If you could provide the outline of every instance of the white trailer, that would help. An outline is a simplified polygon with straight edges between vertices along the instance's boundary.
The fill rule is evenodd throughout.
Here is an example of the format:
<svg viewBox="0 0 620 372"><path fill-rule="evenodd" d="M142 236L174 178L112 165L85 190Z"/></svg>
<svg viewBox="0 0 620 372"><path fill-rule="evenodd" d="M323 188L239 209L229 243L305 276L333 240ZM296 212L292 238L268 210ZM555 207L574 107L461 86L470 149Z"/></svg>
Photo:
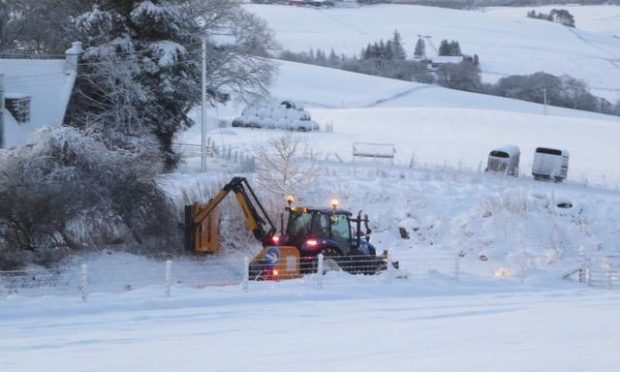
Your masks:
<svg viewBox="0 0 620 372"><path fill-rule="evenodd" d="M535 152L532 173L535 180L550 180L556 182L563 182L567 177L569 158L569 153L567 150L563 150L550 148L538 147Z"/></svg>
<svg viewBox="0 0 620 372"><path fill-rule="evenodd" d="M518 177L520 156L520 151L519 147L512 145L507 145L493 150L489 153L487 165L485 172L489 172L505 174Z"/></svg>

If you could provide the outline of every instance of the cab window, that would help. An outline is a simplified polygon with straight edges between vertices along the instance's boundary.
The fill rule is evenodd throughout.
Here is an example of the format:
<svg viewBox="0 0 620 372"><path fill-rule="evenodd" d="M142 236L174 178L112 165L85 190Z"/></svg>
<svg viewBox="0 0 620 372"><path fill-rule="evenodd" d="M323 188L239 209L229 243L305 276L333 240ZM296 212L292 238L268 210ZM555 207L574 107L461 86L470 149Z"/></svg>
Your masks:
<svg viewBox="0 0 620 372"><path fill-rule="evenodd" d="M347 215L341 214L337 214L332 216L332 222L331 226L332 238L337 241L340 247L345 254L349 250L350 246L350 227Z"/></svg>
<svg viewBox="0 0 620 372"><path fill-rule="evenodd" d="M326 214L315 213L312 222L312 231L311 231L313 235L328 237L329 235L329 224L330 226L329 216L325 215Z"/></svg>

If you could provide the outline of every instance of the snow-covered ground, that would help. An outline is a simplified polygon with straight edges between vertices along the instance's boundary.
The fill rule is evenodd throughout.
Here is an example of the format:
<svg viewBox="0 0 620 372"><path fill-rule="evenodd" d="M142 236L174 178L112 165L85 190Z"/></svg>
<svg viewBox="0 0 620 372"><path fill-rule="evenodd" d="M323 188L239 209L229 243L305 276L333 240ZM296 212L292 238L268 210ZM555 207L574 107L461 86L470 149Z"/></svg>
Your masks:
<svg viewBox="0 0 620 372"><path fill-rule="evenodd" d="M593 267L600 271L606 256L618 253L620 193L571 183L561 185L487 175L464 169L414 169L366 164L351 165L326 162L316 188L303 202L323 206L333 196L340 198L343 207L355 211L362 209L372 218L373 242L399 260L407 279L327 273L319 289L316 275L285 282L250 282L247 294L239 283L244 255L252 255L253 250L203 259L175 258L172 264L172 297L165 297L164 262L123 254L102 254L77 259L48 286L37 287L29 274L24 288L0 293L0 370L12 372L111 371L237 371L266 367L273 371L359 370L500 371L612 371L620 360L615 348L620 340L617 316L620 306L620 292L564 280L562 276L584 265L579 256L592 257ZM193 188L224 175L211 173L202 177L184 174L168 180L174 189ZM82 304L79 292L81 262L89 266L88 302ZM408 228L413 238L404 241L398 235L398 225ZM555 207L560 200L570 200L575 207L566 210ZM237 136L254 137L261 131L235 131ZM460 250L466 255L454 264Z"/></svg>
<svg viewBox="0 0 620 372"><path fill-rule="evenodd" d="M333 47L337 53L350 55L357 54L368 44L382 38L389 39L396 28L402 35L407 53L412 56L415 43L419 35L429 35L433 46L438 47L442 39L458 40L464 53L479 55L485 81L493 81L505 75L526 74L543 71L557 75L568 74L587 82L594 92L615 102L620 96L620 91L616 82L620 80L620 40L608 34L599 34L579 29L571 29L552 23L520 17L515 18L492 12L474 12L431 7L400 5L381 5L357 8L313 9L315 8L252 4L247 6L249 10L266 20L284 49L300 52L319 48L328 52ZM429 44L426 51L431 55L436 52Z"/></svg>
<svg viewBox="0 0 620 372"><path fill-rule="evenodd" d="M493 148L507 144L518 145L522 150L521 174L530 175L534 149L539 146L564 148L571 152L569 179L582 183L596 183L613 188L620 186L620 164L616 161L620 156L617 140L620 135L620 121L618 117L540 105L521 101L451 90L439 87L382 78L289 62L279 62L279 74L272 89L273 96L307 103L307 109L322 126L333 123L334 133L313 133L301 135L308 145L325 156L337 154L341 159L350 160L353 142L393 143L397 148L396 162L408 163L414 155L418 164L434 166L447 164L477 169L486 165L486 157ZM219 145L232 146L249 154L259 144L271 138L282 136L282 131L227 128L210 132L211 138ZM200 129L197 125L178 141L189 143L200 143ZM221 118L230 119L241 111L242 107L231 107L218 110Z"/></svg>
<svg viewBox="0 0 620 372"><path fill-rule="evenodd" d="M569 11L575 18L576 27L583 30L595 33L613 36L620 38L620 5L599 5L591 6L571 4L560 4L556 5L525 7L493 7L485 8L483 12L518 19L525 17L528 11L533 10L539 13L548 13L553 9L564 9Z"/></svg>
<svg viewBox="0 0 620 372"><path fill-rule="evenodd" d="M55 372L78 371L98 372L121 371L148 372L179 370L188 371L240 371L267 368L271 371L348 371L371 370L404 371L578 371L607 372L616 370L620 360L617 350L620 339L620 326L617 320L620 309L620 295L616 292L582 289L557 283L548 288L464 280L457 284L440 280L423 282L374 280L362 278L345 284L326 283L322 290L296 283L252 283L247 294L238 287L210 288L174 292L172 297L164 298L159 290L148 289L111 297L93 295L88 303L80 303L75 299L49 297L26 300L13 298L0 302L0 370L8 372L40 371Z"/></svg>
<svg viewBox="0 0 620 372"><path fill-rule="evenodd" d="M309 276L291 281L250 283L247 294L240 285L244 256L252 256L260 247L250 238L233 252L204 258L178 257L172 261L172 297L165 297L165 261L109 252L75 258L55 274L33 267L20 280L0 278L0 371L234 371L264 368L275 371L357 370L422 371L615 371L620 363L616 345L620 344L620 293L561 279L590 262L594 286L620 285L620 279L607 276L610 270L620 271L620 147L619 118L504 99L282 61L272 93L274 97L302 102L320 125L333 124L334 132L296 134L313 152L320 165L312 192L296 196L299 203L320 206L337 196L343 208L370 215L373 243L400 262L400 276L353 276L332 271L323 277ZM579 39L563 28L542 22L434 8L381 6L352 9L315 10L306 8L252 5L247 7L266 17L285 46L299 50L317 47L356 52L369 41L388 37L395 27L413 44L416 33L433 34L433 41L445 37L459 39L468 51L480 54L486 68L501 69L504 58L511 60L508 73L531 72L546 63L582 73L610 86L620 79L604 56L620 49L613 39L577 31L601 44L585 53ZM180 203L184 192L195 195L215 190L235 172L225 160L208 160L208 174L180 173L166 176L162 184ZM536 146L556 146L571 151L568 182L562 184L538 183L529 177L533 151ZM233 128L209 129L211 142L247 153L266 141L291 132ZM522 147L520 178L495 176L482 173L489 150L508 143ZM350 161L354 141L393 143L397 149L395 164ZM243 107L221 106L211 112L212 119L232 119ZM88 264L88 302L80 301L81 266ZM186 143L201 143L198 126L177 140ZM411 239L400 238L399 226L408 230ZM569 201L573 208L558 208L559 203ZM246 174L254 185L256 174Z"/></svg>

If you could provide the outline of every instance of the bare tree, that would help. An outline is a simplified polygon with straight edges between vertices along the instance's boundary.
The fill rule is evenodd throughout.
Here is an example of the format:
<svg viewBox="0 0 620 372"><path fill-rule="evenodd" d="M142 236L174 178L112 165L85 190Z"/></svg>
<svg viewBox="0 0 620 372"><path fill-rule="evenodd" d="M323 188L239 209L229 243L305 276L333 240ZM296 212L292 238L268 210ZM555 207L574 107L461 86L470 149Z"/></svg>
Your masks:
<svg viewBox="0 0 620 372"><path fill-rule="evenodd" d="M266 144L256 147L255 154L258 174L257 183L264 190L274 195L282 201L289 194L302 196L315 182L319 174L319 169L318 165L310 156L310 149L297 137L290 134L269 140Z"/></svg>

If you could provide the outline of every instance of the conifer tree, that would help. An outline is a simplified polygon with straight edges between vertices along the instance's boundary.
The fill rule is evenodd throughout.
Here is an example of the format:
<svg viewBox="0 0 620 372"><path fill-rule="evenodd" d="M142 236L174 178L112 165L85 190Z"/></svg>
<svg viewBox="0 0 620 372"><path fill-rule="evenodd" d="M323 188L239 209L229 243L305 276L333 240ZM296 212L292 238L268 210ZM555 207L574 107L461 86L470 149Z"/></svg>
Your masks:
<svg viewBox="0 0 620 372"><path fill-rule="evenodd" d="M425 47L425 43L423 39L421 37L417 40L414 51L414 55L416 58L421 59L425 57L426 55Z"/></svg>
<svg viewBox="0 0 620 372"><path fill-rule="evenodd" d="M203 36L208 39L207 64L207 88L210 101L224 101L230 98L231 93L264 95L272 70L268 61L252 56L265 53L270 47L270 35L263 23L250 14L246 14L236 3L216 0L197 1L189 0L98 0L96 8L81 15L76 21L85 49L80 62L81 66L66 120L71 125L84 129L102 140L110 147L120 147L132 150L146 137L154 136L159 142L167 168L172 168L175 164L172 142L175 134L190 127L193 123L188 113L200 100L201 63L200 48ZM209 36L225 29L233 40L230 44L210 42Z"/></svg>
<svg viewBox="0 0 620 372"><path fill-rule="evenodd" d="M392 40L393 58L397 60L405 60L406 58L406 53L403 45L402 40L400 33L396 30L395 29Z"/></svg>

